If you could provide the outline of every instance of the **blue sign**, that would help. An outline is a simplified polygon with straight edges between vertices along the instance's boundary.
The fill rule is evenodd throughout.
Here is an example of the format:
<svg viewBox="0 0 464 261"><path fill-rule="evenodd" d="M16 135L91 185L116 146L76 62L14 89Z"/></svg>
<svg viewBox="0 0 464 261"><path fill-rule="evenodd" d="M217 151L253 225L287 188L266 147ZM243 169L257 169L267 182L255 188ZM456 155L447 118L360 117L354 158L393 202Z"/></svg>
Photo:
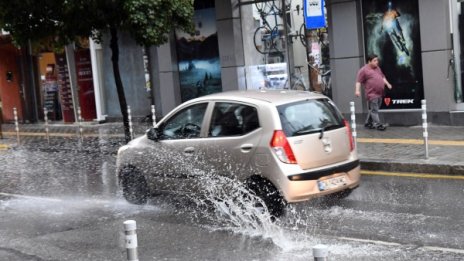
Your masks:
<svg viewBox="0 0 464 261"><path fill-rule="evenodd" d="M308 29L317 29L326 27L326 24L324 8L324 0L304 0L304 7L305 27Z"/></svg>

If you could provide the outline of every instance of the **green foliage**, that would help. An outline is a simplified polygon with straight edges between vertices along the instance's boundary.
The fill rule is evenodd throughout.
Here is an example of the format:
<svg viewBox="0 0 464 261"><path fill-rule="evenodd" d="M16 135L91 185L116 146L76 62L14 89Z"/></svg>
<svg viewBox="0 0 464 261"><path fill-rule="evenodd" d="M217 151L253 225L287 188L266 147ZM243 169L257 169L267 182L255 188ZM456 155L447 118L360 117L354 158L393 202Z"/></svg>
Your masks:
<svg viewBox="0 0 464 261"><path fill-rule="evenodd" d="M39 0L24 0L18 1L0 0L0 28L10 32L16 43L20 44L30 40L37 43L46 40L47 44L52 44L60 46L73 41L78 37L91 37L98 41L102 39L100 34L110 28L129 32L139 44L147 46L164 44L168 39L169 35L173 28L180 29L187 32L192 32L194 28L193 23L193 0Z"/></svg>
<svg viewBox="0 0 464 261"><path fill-rule="evenodd" d="M126 29L131 32L137 42L146 46L163 44L168 40L168 36L172 28L179 28L187 32L193 32L194 28L193 21L193 5L191 0L178 0L174 1L170 0L131 0L125 2L124 6L125 12L128 16L127 18Z"/></svg>

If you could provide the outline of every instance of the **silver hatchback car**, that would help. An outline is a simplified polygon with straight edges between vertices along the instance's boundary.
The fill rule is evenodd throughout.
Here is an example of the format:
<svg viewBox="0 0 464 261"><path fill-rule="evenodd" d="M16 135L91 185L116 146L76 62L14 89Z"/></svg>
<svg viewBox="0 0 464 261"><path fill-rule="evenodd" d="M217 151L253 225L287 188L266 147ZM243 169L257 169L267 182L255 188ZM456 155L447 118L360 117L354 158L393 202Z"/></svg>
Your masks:
<svg viewBox="0 0 464 261"><path fill-rule="evenodd" d="M358 186L360 181L360 166L349 125L331 100L320 94L298 91L265 90L267 91L235 91L212 94L185 102L166 115L154 128L149 129L145 135L133 140L119 149L117 159L117 170L124 197L131 203L140 204L146 203L149 194L164 191L190 193L197 191L204 173L213 172L241 181L257 196L264 202L272 215L279 216L283 214L285 204L303 201L316 197L331 194L342 198Z"/></svg>

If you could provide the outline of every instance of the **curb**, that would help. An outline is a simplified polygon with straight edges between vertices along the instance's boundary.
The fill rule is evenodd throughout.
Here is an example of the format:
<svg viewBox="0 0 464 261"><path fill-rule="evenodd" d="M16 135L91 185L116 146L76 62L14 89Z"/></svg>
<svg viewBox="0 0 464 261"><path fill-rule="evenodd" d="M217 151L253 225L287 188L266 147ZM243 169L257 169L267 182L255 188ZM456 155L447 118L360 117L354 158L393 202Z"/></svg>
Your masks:
<svg viewBox="0 0 464 261"><path fill-rule="evenodd" d="M449 175L464 176L464 165L458 165L435 163L436 164L424 163L405 163L399 162L379 161L368 159L360 159L361 169L365 170L380 171L396 172L415 173L434 174Z"/></svg>

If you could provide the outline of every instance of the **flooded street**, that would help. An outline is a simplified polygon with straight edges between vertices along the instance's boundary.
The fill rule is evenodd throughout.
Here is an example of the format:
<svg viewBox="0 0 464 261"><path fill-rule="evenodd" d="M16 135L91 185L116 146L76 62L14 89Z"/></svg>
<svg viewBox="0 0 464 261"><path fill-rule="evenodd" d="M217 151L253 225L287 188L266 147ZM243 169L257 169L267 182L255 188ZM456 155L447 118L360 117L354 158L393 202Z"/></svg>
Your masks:
<svg viewBox="0 0 464 261"><path fill-rule="evenodd" d="M0 151L0 260L125 260L123 221L130 219L137 220L138 248L140 260L312 260L312 247L318 244L328 245L330 260L464 260L464 204L461 200L464 195L464 180L431 179L377 176L363 176L361 186L345 199L335 202L322 198L303 203L287 206L285 217L272 222L261 213L240 204L240 212L223 194L220 201L215 201L217 194L206 203L200 198L169 195L164 194L151 197L148 204L143 206L131 205L124 200L118 187L115 171L115 152L121 141L89 140L80 145L74 140L57 139L51 146L33 143L8 150Z"/></svg>

